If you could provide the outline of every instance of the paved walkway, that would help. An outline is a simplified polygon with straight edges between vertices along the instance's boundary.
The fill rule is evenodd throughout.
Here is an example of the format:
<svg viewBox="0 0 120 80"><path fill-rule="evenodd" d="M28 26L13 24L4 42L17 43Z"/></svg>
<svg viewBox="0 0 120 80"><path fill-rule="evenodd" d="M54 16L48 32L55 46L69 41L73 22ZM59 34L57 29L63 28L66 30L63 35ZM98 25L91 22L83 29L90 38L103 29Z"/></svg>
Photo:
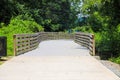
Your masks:
<svg viewBox="0 0 120 80"><path fill-rule="evenodd" d="M58 40L54 40L52 41L46 41L42 42L36 50L31 51L27 53L13 58L2 65L0 67L0 80L120 80L116 75L105 67L98 61L96 59L89 55L89 51L85 48L80 46L72 41Z"/></svg>

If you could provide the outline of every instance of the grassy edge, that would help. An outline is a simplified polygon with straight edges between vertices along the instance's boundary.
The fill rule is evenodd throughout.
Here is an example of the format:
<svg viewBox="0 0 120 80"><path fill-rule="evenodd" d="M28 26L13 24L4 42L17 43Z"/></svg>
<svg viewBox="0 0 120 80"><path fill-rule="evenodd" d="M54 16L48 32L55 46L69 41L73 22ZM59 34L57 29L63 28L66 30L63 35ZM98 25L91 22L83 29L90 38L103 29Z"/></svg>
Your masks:
<svg viewBox="0 0 120 80"><path fill-rule="evenodd" d="M5 57L1 57L0 60L0 65L4 64L4 63L14 57L12 56L7 56Z"/></svg>

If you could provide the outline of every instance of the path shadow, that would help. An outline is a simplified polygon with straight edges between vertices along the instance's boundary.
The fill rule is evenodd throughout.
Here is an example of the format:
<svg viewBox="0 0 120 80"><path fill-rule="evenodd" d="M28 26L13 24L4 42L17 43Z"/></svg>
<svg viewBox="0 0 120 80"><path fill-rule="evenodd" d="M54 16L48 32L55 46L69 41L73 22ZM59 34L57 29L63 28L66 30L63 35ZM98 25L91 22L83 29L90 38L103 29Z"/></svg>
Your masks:
<svg viewBox="0 0 120 80"><path fill-rule="evenodd" d="M73 49L81 49L88 50L86 47L78 46Z"/></svg>

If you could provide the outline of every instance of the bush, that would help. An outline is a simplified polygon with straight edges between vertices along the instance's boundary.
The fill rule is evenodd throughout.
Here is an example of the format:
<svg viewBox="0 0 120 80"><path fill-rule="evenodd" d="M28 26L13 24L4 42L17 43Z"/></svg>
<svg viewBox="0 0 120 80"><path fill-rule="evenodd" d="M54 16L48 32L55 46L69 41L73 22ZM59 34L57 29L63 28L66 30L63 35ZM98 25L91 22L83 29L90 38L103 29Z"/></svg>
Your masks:
<svg viewBox="0 0 120 80"><path fill-rule="evenodd" d="M120 46L120 24L118 24L118 25L115 32L114 31L114 35L112 39L113 39L112 44L113 42L113 49L111 49L115 52L114 53L113 55L115 55L111 58L109 60L114 62L120 64L120 48L119 50Z"/></svg>
<svg viewBox="0 0 120 80"><path fill-rule="evenodd" d="M110 47L109 43L110 45L110 41L109 34L106 32L98 32L100 33L95 33L95 36L96 46L99 52L104 52L109 51Z"/></svg>
<svg viewBox="0 0 120 80"><path fill-rule="evenodd" d="M116 58L114 57L109 59L110 61L120 64L120 56Z"/></svg>
<svg viewBox="0 0 120 80"><path fill-rule="evenodd" d="M93 31L90 26L80 26L82 27L79 26L73 29L74 32L88 32L93 33Z"/></svg>
<svg viewBox="0 0 120 80"><path fill-rule="evenodd" d="M109 35L108 32L103 32L105 31L101 32L93 33L95 34L95 38L96 46L95 44L96 50L96 54L98 54L101 58L102 59L109 59L107 58L111 57L112 53L111 44L111 40Z"/></svg>
<svg viewBox="0 0 120 80"><path fill-rule="evenodd" d="M13 55L13 35L16 34L28 33L32 33L42 31L44 30L42 26L36 23L35 21L31 20L23 20L18 17L14 18L10 20L10 24L1 28L0 29L0 36L7 36L7 43L8 41L7 46L7 52L9 56Z"/></svg>
<svg viewBox="0 0 120 80"><path fill-rule="evenodd" d="M117 27L112 29L108 29L107 31L103 31L101 32L95 33L96 37L95 36L96 40L96 48L97 52L101 54L102 56L105 55L106 55L106 59L110 58L111 57L116 57L120 56L120 48L119 50L120 46L120 35L119 37L120 33L120 26L118 25ZM96 38L99 37L101 38Z"/></svg>

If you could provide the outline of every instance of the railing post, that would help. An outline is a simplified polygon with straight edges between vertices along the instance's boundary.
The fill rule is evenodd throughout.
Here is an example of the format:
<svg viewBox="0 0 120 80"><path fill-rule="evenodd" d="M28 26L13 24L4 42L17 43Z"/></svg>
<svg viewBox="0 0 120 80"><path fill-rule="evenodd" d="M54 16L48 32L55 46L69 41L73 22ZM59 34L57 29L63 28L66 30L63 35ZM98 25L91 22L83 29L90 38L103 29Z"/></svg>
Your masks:
<svg viewBox="0 0 120 80"><path fill-rule="evenodd" d="M95 56L95 41L94 34L92 34L92 38L93 46L93 51L92 55Z"/></svg>
<svg viewBox="0 0 120 80"><path fill-rule="evenodd" d="M80 33L75 33L75 37L74 41L79 44L89 49L89 53L94 56L95 56L95 41L94 34L90 34L84 33L78 32Z"/></svg>
<svg viewBox="0 0 120 80"><path fill-rule="evenodd" d="M17 54L16 50L17 52L16 48L17 49L16 43L17 45L16 40L16 35L13 35L13 42L14 46L13 44L14 52L14 56L18 55Z"/></svg>
<svg viewBox="0 0 120 80"><path fill-rule="evenodd" d="M38 36L38 40L40 44L41 40L40 35L41 35L39 31Z"/></svg>

